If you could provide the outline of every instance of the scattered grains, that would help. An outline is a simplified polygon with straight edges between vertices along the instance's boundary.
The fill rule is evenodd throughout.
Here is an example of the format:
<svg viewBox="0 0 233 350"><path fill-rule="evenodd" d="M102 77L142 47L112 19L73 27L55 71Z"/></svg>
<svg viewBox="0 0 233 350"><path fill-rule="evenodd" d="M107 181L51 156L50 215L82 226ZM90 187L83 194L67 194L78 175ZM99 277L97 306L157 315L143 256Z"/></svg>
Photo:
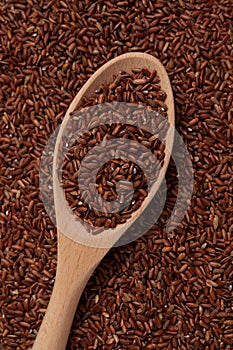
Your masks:
<svg viewBox="0 0 233 350"><path fill-rule="evenodd" d="M94 274L85 290L74 320L67 349L128 349L231 350L233 345L233 289L233 239L233 124L232 63L233 51L232 0L183 1L104 1L39 1L17 2L10 0L1 3L0 26L0 221L2 237L0 242L2 294L0 298L1 312L1 349L30 349L45 312L51 294L56 267L56 231L45 212L39 196L39 182L38 173L40 158L49 136L61 122L72 99L91 74L106 61L125 52L144 51L158 57L168 70L175 98L177 129L184 138L193 161L195 183L192 203L180 226L169 234L165 232L165 224L174 205L177 192L176 170L172 160L167 175L168 189L167 203L160 221L143 237L131 244L111 251ZM185 253L184 259L177 258Z"/></svg>

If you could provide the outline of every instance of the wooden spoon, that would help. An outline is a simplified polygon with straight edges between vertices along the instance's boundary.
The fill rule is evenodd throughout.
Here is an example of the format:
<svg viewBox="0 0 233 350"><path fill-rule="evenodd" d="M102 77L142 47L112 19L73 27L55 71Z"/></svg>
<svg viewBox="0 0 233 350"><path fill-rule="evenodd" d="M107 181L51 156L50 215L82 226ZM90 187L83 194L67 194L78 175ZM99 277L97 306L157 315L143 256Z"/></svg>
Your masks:
<svg viewBox="0 0 233 350"><path fill-rule="evenodd" d="M101 244L97 245L87 242L83 244L78 243L76 237L77 233L85 237L86 230L82 224L78 221L70 220L66 211L61 187L55 174L55 161L54 162L53 172L54 190L54 198L58 230L58 253L56 277L52 295L45 316L33 346L33 350L64 350L66 345L75 312L81 295L91 275L102 259L108 251L111 244L108 246ZM86 83L75 97L68 109L58 134L54 155L54 159L56 159L58 152L58 144L67 122L70 117L70 113L76 109L84 96L89 97L104 83L110 83L114 75L118 75L120 71L125 71L131 73L133 68L147 68L150 72L156 69L159 77L162 90L166 92L167 96L166 103L168 106L168 120L170 124L174 126L174 106L172 90L168 76L165 69L158 59L148 54L142 53L126 53L110 61L97 70ZM154 196L160 185L169 162L170 154L166 149L163 169L163 173L152 187L150 192L140 207L124 225L118 225L115 229L109 230L114 236L112 244L127 230L146 207L147 205ZM174 133L170 132L166 144L171 151L173 143Z"/></svg>

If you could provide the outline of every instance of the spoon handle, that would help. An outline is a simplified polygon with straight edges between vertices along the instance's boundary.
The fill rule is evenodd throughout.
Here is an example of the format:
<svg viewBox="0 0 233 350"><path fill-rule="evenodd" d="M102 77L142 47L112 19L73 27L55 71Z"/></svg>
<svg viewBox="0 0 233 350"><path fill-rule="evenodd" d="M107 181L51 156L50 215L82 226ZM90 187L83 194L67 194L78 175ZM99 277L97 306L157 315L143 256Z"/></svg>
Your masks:
<svg viewBox="0 0 233 350"><path fill-rule="evenodd" d="M70 330L75 312L82 293L91 275L109 249L97 248L83 246L71 240L59 232L58 259L58 264L55 282L51 298L44 318L34 344L32 350L65 350Z"/></svg>

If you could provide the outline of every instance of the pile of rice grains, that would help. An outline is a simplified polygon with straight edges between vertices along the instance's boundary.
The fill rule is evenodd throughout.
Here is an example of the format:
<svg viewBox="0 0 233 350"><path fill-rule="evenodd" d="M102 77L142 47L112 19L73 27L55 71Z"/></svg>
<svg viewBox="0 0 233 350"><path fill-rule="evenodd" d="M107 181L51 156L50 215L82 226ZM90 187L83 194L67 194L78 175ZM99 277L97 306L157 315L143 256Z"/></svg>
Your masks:
<svg viewBox="0 0 233 350"><path fill-rule="evenodd" d="M233 348L233 119L233 28L232 24L233 10L231 0L119 1L43 1L28 0L17 3L11 0L0 3L0 183L1 265L1 350L30 349L45 313L54 283L57 251L56 230L46 213L39 194L39 168L41 155L49 137L61 122L72 99L87 80L102 64L123 53L140 51L149 53L160 59L169 74L174 94L176 110L176 127L188 147L194 170L194 189L191 204L181 224L168 234L165 228L176 199L178 184L176 168L171 160L167 174L167 200L162 216L147 234L130 244L112 250L104 259L91 278L83 294L72 326L67 349L171 349L229 350ZM166 116L166 97L160 89L151 89L158 95L150 97L150 87L143 84L160 84L153 72L143 70L114 78L111 86L100 87L91 100L83 102L83 106L108 101L131 100L148 106ZM117 160L100 170L97 181L101 195L110 200L116 199L115 181L127 176L134 186L135 203L141 203L147 194L147 183L141 171L132 163L125 165ZM140 130L112 125L104 131L108 137L135 137L135 141L145 143L163 161L164 148ZM114 227L136 209L132 204L123 215L113 218L97 218L96 226ZM85 136L85 142L79 152L85 152L93 144L93 134L100 141L104 136L99 127L93 133ZM76 209L75 202L78 191L76 187L66 193L68 202ZM69 161L63 168L64 187L68 179Z"/></svg>
<svg viewBox="0 0 233 350"><path fill-rule="evenodd" d="M162 165L165 155L166 131L167 123L163 121L167 116L166 93L162 91L159 84L160 80L156 71L150 72L146 69L134 69L132 73L120 72L118 76L113 76L110 84L104 84L89 98L83 98L77 110L72 113L68 134L74 130L80 130L79 124L83 125L85 120L87 125L102 122L100 126L91 128L80 136L66 155L63 167L62 181L68 203L78 217L95 227L114 228L119 224L125 223L131 216L132 212L138 209L148 193L147 179L143 171L137 163L139 156L143 157L145 153L139 154L135 144L139 143L149 149ZM94 167L105 164L99 169L96 180L99 193L105 201L112 201L117 199L116 185L120 180L121 188L121 198L119 198L119 205L127 200L130 193L129 180L133 185L134 193L131 203L116 213L112 213L109 208L109 214L103 212L103 207L101 197L94 195L92 188L92 182L86 186L86 197L92 199L91 203L100 207L102 211L92 209L82 197L78 183L80 165L85 157L86 166L83 175L83 180L87 182ZM102 161L107 149L101 149L93 155L89 155L88 152L103 141L106 148L108 140L116 139L131 140L131 148L126 144L122 144L123 152L118 148L115 158L106 162ZM156 179L156 163L146 164L147 174L154 183ZM120 114L126 120L126 124L118 123L103 123L104 119L111 113L118 122ZM145 130L144 124L149 128L151 124L150 117L156 125L156 135ZM144 129L127 124L127 120L133 121L136 120ZM131 153L133 161L122 160L121 154L127 156ZM111 104L111 102L126 102L122 106L118 104ZM159 118L156 124L156 110L159 114ZM164 140L163 144L158 138L158 134ZM149 112L144 111L146 106ZM78 122L76 127L75 123L76 118ZM98 106L105 102L104 106ZM83 111L81 116L79 110ZM149 114L150 109L153 115ZM80 118L83 124L79 123ZM82 109L88 107L93 108Z"/></svg>

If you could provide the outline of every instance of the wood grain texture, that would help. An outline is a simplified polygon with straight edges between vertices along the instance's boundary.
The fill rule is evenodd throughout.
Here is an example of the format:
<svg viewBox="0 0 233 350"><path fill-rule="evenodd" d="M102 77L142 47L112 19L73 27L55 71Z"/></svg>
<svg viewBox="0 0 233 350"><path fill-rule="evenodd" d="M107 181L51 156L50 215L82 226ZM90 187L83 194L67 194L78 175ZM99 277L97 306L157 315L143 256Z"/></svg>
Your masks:
<svg viewBox="0 0 233 350"><path fill-rule="evenodd" d="M59 247L58 252L58 261L56 277L52 295L47 310L32 350L63 350L65 349L76 308L82 293L91 275L109 249L104 249L82 246L74 242L62 234L59 233L59 239L58 243Z"/></svg>

